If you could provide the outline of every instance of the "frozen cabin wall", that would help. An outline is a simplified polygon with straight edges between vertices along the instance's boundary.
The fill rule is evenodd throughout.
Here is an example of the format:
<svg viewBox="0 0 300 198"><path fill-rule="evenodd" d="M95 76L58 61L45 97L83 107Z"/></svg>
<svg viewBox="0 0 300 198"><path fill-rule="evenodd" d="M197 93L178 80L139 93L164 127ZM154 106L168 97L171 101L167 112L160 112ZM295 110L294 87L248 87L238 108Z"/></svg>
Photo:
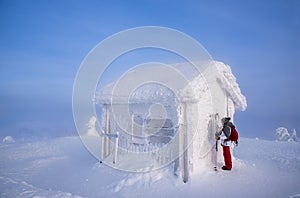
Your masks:
<svg viewBox="0 0 300 198"><path fill-rule="evenodd" d="M234 76L229 66L221 62L212 61L203 73L192 80L187 88L182 91L181 96L183 103L178 111L179 118L183 133L185 133L186 139L180 142L187 142L187 153L185 154L187 159L181 159L188 161L187 167L182 167L183 178L186 177L184 171L187 168L189 173L201 166L212 165L213 151L215 144L214 133L218 130L218 126L221 126L220 119L226 116L234 117L235 110L245 110L247 106L246 98L243 96ZM221 152L218 152L218 158L221 163L222 160ZM194 90L191 94L189 89ZM218 119L214 120L217 114ZM185 166L182 162L181 166Z"/></svg>

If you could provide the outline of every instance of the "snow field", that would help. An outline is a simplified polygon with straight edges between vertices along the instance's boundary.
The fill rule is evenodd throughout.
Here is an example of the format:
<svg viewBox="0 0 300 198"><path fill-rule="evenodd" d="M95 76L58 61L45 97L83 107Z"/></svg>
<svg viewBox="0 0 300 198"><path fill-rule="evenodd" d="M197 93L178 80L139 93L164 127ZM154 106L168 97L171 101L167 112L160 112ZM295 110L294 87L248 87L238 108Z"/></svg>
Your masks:
<svg viewBox="0 0 300 198"><path fill-rule="evenodd" d="M241 138L239 147L234 149L233 169L230 173L219 169L216 173L212 167L202 166L202 170L192 173L190 182L184 184L179 176L174 176L172 164L160 170L144 173L132 173L120 171L99 163L85 148L78 137L67 137L63 138L51 139L45 141L26 142L0 143L0 171L0 197L142 197L200 197L245 197L289 197L294 198L299 197L300 191L299 185L300 181L300 143L270 141ZM130 160L126 163L130 165Z"/></svg>

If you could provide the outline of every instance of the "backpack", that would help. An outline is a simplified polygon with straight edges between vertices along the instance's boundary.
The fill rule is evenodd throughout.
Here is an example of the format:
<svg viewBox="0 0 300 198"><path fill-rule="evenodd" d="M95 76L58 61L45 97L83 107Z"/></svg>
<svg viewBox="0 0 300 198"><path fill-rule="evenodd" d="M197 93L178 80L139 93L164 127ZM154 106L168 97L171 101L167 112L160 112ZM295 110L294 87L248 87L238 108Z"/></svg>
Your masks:
<svg viewBox="0 0 300 198"><path fill-rule="evenodd" d="M237 142L238 140L238 136L239 136L237 131L234 125L232 125L230 126L231 130L231 133L228 139L232 141Z"/></svg>

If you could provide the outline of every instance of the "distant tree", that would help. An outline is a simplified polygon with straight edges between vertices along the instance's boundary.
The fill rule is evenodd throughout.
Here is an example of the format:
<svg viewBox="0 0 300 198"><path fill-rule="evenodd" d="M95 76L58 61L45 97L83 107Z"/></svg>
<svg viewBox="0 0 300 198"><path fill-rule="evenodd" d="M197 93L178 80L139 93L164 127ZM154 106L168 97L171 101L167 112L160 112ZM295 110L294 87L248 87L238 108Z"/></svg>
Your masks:
<svg viewBox="0 0 300 198"><path fill-rule="evenodd" d="M297 133L295 129L292 129L290 133L290 135L293 140L297 142L300 142L300 139L297 135Z"/></svg>
<svg viewBox="0 0 300 198"><path fill-rule="evenodd" d="M12 136L7 136L3 138L3 143L14 143L15 141Z"/></svg>
<svg viewBox="0 0 300 198"><path fill-rule="evenodd" d="M276 140L280 141L293 142L300 142L300 138L298 137L297 136L296 130L294 128L290 133L287 131L289 130L284 127L280 127L276 129L276 134L275 132Z"/></svg>
<svg viewBox="0 0 300 198"><path fill-rule="evenodd" d="M96 126L97 118L94 116L92 116L89 121L87 125L88 128L87 133L86 135L91 136L99 136L97 130L96 131Z"/></svg>

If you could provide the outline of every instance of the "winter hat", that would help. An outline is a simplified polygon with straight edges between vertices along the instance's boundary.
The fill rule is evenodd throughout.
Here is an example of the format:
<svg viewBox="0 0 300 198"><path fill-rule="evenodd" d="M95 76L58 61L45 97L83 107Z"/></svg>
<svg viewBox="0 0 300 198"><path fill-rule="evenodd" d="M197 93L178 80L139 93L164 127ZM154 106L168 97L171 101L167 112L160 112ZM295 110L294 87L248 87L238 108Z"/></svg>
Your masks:
<svg viewBox="0 0 300 198"><path fill-rule="evenodd" d="M221 119L221 121L224 125L224 123L230 121L231 118L229 117L225 117Z"/></svg>

